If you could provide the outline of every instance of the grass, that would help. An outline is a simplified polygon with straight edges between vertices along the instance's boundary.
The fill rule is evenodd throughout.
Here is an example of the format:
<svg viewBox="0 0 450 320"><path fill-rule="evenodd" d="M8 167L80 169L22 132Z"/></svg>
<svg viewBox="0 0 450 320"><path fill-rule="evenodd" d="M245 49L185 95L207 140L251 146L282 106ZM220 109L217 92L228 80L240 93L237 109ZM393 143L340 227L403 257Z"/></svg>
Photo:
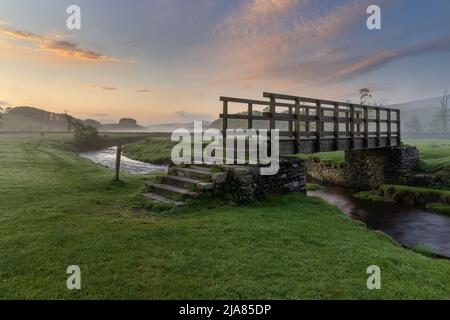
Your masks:
<svg viewBox="0 0 450 320"><path fill-rule="evenodd" d="M299 154L295 155L295 156L306 159L317 159L322 162L324 163L328 163L334 165L341 165L346 162L345 161L345 155L344 151L336 151L332 152L324 152L312 154Z"/></svg>
<svg viewBox="0 0 450 320"><path fill-rule="evenodd" d="M359 192L355 194L355 197L365 200L375 202L392 203L396 201L392 199L387 197L385 197L380 195L378 190L374 190L376 191L365 191Z"/></svg>
<svg viewBox="0 0 450 320"><path fill-rule="evenodd" d="M450 215L450 206L449 204L435 203L431 203L426 206L426 208L429 210L444 214Z"/></svg>
<svg viewBox="0 0 450 320"><path fill-rule="evenodd" d="M68 149L67 136L0 135L0 253L0 298L51 299L322 299L400 299L405 298L450 299L450 265L448 261L432 259L404 249L383 234L369 231L362 225L350 220L335 207L318 199L296 194L281 195L244 207L232 207L215 200L195 202L183 210L158 212L152 204L139 196L146 177L124 174L122 183L112 183L113 172L79 157ZM69 291L66 287L66 268L73 264L81 266L82 291ZM382 268L382 290L368 291L366 268L374 263Z"/></svg>
<svg viewBox="0 0 450 320"><path fill-rule="evenodd" d="M450 140L405 140L404 142L410 145L417 146L420 152L420 158L421 160L420 169L425 172L430 173L434 173L440 176L445 178L446 180L450 180Z"/></svg>
<svg viewBox="0 0 450 320"><path fill-rule="evenodd" d="M307 183L307 191L317 191L323 189L323 187L321 185L312 183Z"/></svg>
<svg viewBox="0 0 450 320"><path fill-rule="evenodd" d="M398 185L383 185L379 188L382 196L387 197L399 202L407 203L413 205L418 205L425 206L430 203L439 203L450 204L450 191L418 187Z"/></svg>
<svg viewBox="0 0 450 320"><path fill-rule="evenodd" d="M141 161L156 164L165 164L169 163L172 149L177 143L172 141L168 138L162 137L154 137L130 144L126 145L124 149L124 154L128 157Z"/></svg>

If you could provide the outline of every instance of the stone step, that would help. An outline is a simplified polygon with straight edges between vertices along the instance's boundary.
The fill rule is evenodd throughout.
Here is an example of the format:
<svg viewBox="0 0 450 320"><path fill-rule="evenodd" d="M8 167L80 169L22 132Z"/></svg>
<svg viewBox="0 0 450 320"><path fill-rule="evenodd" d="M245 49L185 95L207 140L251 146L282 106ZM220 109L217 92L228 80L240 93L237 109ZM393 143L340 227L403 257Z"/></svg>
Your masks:
<svg viewBox="0 0 450 320"><path fill-rule="evenodd" d="M180 188L165 184L155 183L150 183L152 184L147 184L148 191L160 195L171 198L171 199L176 200L177 200L181 198L186 198L190 197L193 198L198 196L198 192L193 192L183 188Z"/></svg>
<svg viewBox="0 0 450 320"><path fill-rule="evenodd" d="M210 172L211 168L210 166L202 164L197 164L195 165L189 165L189 167L188 168L196 170L201 170L205 171Z"/></svg>
<svg viewBox="0 0 450 320"><path fill-rule="evenodd" d="M165 197L154 193L144 193L143 196L157 202L173 206L178 207L182 207L186 206L186 203L181 201L175 201L171 199Z"/></svg>
<svg viewBox="0 0 450 320"><path fill-rule="evenodd" d="M167 175L162 177L162 183L165 184L180 188L188 189L191 190L195 190L197 186L197 184L201 183L202 181L195 179L190 178L181 176L169 175Z"/></svg>
<svg viewBox="0 0 450 320"><path fill-rule="evenodd" d="M200 180L205 182L209 182L211 181L212 173L208 171L188 168L174 168L172 172L176 175L185 177L193 179Z"/></svg>

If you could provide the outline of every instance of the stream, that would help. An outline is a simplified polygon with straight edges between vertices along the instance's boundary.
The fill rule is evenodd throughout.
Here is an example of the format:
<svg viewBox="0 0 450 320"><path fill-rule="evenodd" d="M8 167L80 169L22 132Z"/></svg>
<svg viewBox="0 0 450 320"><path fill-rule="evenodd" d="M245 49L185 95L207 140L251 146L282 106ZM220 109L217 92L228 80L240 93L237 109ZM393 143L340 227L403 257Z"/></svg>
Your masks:
<svg viewBox="0 0 450 320"><path fill-rule="evenodd" d="M322 190L308 192L309 196L319 197L335 205L342 211L353 219L361 221L365 223L369 229L381 231L390 236L400 244L411 248L424 247L433 253L450 258L450 216L436 213L427 210L394 203L389 203L373 202L356 198L349 189L343 187L331 185L324 185Z"/></svg>
<svg viewBox="0 0 450 320"><path fill-rule="evenodd" d="M450 257L450 216L435 213L427 210L394 203L387 203L373 202L356 198L348 188L332 185L324 185L322 190L308 192L308 196L315 196L335 205L342 211L353 219L364 222L369 229L382 231L390 236L400 244L410 248L425 247L430 251L441 256ZM155 165L130 159L122 155L121 160L121 170L129 173L140 174L146 174L152 172L167 173L167 166ZM106 149L90 152L80 153L81 157L89 159L94 162L110 168L115 168L116 146Z"/></svg>
<svg viewBox="0 0 450 320"><path fill-rule="evenodd" d="M167 166L155 165L135 160L128 158L122 154L121 159L121 171L130 173L135 174L145 174L153 172L161 172L166 173L168 168ZM117 147L112 147L110 148L104 149L96 151L87 152L83 152L79 154L81 157L85 158L109 168L115 168L115 163L116 157Z"/></svg>

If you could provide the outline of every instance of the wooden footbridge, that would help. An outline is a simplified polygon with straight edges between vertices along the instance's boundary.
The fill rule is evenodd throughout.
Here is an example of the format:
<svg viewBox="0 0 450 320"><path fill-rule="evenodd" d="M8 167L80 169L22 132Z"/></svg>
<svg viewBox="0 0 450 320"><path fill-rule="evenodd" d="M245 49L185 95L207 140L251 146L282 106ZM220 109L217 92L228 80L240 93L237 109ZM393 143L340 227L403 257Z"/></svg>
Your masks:
<svg viewBox="0 0 450 320"><path fill-rule="evenodd" d="M255 100L227 97L219 97L223 104L223 113L219 116L223 121L223 132L225 135L228 129L280 129L280 154L309 153L372 148L382 148L400 145L401 139L400 110L377 106L369 106L350 103L265 92L262 96L268 100ZM233 105L245 105L247 111L231 113Z"/></svg>

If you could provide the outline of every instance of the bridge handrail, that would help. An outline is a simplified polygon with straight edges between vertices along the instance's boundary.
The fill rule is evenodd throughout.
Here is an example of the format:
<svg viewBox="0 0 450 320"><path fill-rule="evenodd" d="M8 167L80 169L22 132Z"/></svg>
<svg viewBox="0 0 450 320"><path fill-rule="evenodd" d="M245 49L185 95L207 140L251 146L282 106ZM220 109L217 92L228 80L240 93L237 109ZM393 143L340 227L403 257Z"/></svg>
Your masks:
<svg viewBox="0 0 450 320"><path fill-rule="evenodd" d="M387 134L387 145L391 146L393 136L398 146L401 142L401 134L400 109L377 106L369 106L347 102L341 102L323 99L318 99L268 92L264 92L263 97L271 99L269 101L263 100L246 99L222 96L219 100L223 102L223 113L219 115L223 120L223 131L225 135L228 128L228 119L248 120L248 128L253 128L253 120L264 120L269 121L269 129L275 129L277 121L288 121L289 129L280 135L295 138L297 150L300 143L301 137L315 135L317 140L317 151L320 151L322 139L329 139L324 136L333 132L335 140L335 148L339 150L339 141L343 135L350 136L352 149L355 145L355 137L364 136L364 148L369 148L369 136L376 136L376 146L380 147L381 135ZM248 114L229 114L228 109L229 103L247 104ZM263 111L261 115L253 115L253 109L254 105L269 106L269 112ZM276 113L276 107L288 107L288 113ZM325 123L334 123L334 131L325 131ZM369 123L376 123L376 132L369 132ZM375 111L376 119L369 118L369 110ZM300 131L300 122L305 122L305 131ZM310 131L310 123L316 123L315 131ZM381 131L381 123L386 124L387 130ZM343 133L340 129L340 124L345 124L346 128ZM381 112L386 112L386 119L381 119ZM324 112L333 112L333 116L326 116ZM396 119L392 120L392 112L396 113ZM396 131L392 130L392 123L396 124ZM310 114L310 110L314 110L316 114ZM340 113L345 113L345 117L341 117ZM294 101L292 103L278 100ZM315 105L307 105L301 103L309 103Z"/></svg>

